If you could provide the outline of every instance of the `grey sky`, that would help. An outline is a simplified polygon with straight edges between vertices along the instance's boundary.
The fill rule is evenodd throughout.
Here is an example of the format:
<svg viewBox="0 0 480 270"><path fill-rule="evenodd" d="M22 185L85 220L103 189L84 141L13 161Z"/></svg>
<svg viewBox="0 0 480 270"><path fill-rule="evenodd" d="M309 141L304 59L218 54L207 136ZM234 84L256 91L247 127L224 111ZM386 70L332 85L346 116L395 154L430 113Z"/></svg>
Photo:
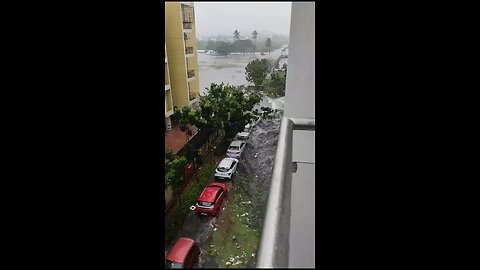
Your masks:
<svg viewBox="0 0 480 270"><path fill-rule="evenodd" d="M233 35L234 30L238 29L242 35L246 35L255 30L261 34L269 31L278 34L288 35L290 28L291 2L195 2L195 15L197 36L210 35L216 35L219 33L227 35Z"/></svg>

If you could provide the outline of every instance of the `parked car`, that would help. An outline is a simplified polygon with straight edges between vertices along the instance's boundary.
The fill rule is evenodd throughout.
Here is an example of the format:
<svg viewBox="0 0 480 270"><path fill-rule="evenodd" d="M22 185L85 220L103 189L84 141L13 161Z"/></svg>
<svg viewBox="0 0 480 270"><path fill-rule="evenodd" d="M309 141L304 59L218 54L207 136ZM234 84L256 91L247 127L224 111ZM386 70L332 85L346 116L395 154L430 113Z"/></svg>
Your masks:
<svg viewBox="0 0 480 270"><path fill-rule="evenodd" d="M231 179L237 168L238 164L238 159L232 158L224 158L220 163L216 169L215 172L215 178L222 179L227 179L231 180Z"/></svg>
<svg viewBox="0 0 480 270"><path fill-rule="evenodd" d="M246 142L237 140L231 143L227 150L227 152L226 154L228 157L239 158L244 150L246 145Z"/></svg>
<svg viewBox="0 0 480 270"><path fill-rule="evenodd" d="M206 187L198 198L195 208L196 212L203 215L211 215L215 216L227 193L227 188L226 184L218 183L211 183Z"/></svg>
<svg viewBox="0 0 480 270"><path fill-rule="evenodd" d="M244 127L244 131L242 132L237 133L237 135L236 135L238 139L243 140L249 139L248 138L253 127L249 124L248 124Z"/></svg>
<svg viewBox="0 0 480 270"><path fill-rule="evenodd" d="M193 240L189 238L179 238L168 254L165 261L165 269L182 268L193 268L197 264L200 252L200 249L197 243Z"/></svg>

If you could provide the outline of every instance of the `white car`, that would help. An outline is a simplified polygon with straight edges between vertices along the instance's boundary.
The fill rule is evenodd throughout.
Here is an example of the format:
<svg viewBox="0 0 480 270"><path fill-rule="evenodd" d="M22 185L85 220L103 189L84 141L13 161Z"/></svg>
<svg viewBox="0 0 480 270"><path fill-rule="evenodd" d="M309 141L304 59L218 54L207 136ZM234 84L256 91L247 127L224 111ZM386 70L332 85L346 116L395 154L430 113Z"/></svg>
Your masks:
<svg viewBox="0 0 480 270"><path fill-rule="evenodd" d="M250 124L247 124L245 127L243 132L236 133L238 134L236 135L238 139L244 140L248 139L248 138L250 134L250 132L252 128Z"/></svg>
<svg viewBox="0 0 480 270"><path fill-rule="evenodd" d="M229 157L238 158L240 157L242 153L245 148L246 144L246 142L237 140L235 141L233 141L228 148L227 151L226 155Z"/></svg>
<svg viewBox="0 0 480 270"><path fill-rule="evenodd" d="M238 164L238 159L232 158L224 158L220 163L215 171L215 178L222 179L227 179L231 180L231 179L237 168Z"/></svg>

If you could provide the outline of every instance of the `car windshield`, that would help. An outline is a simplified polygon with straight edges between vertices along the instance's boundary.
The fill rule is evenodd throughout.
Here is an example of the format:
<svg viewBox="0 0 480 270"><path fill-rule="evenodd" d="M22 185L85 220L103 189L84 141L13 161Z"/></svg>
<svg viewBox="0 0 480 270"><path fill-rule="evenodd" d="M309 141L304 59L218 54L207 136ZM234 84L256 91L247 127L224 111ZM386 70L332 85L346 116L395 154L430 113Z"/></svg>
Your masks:
<svg viewBox="0 0 480 270"><path fill-rule="evenodd" d="M227 149L232 150L239 150L239 147L237 146L231 146Z"/></svg>
<svg viewBox="0 0 480 270"><path fill-rule="evenodd" d="M228 168L222 167L218 167L217 170L221 172L227 172L228 170Z"/></svg>
<svg viewBox="0 0 480 270"><path fill-rule="evenodd" d="M210 207L214 204L213 203L207 202L203 202L199 201L196 203L200 206L205 207Z"/></svg>
<svg viewBox="0 0 480 270"><path fill-rule="evenodd" d="M174 262L167 260L165 262L165 268L168 269L180 269L184 266L183 265L182 263Z"/></svg>

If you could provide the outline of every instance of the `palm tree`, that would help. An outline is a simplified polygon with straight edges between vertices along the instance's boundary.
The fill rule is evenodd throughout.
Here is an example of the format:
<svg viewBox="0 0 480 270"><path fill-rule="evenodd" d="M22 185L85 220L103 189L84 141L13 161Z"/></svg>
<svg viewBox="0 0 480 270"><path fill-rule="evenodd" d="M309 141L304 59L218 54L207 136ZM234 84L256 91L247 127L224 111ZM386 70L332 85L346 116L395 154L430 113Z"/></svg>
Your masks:
<svg viewBox="0 0 480 270"><path fill-rule="evenodd" d="M270 54L271 40L271 38L267 38L266 41L266 48L267 46L269 50L269 54Z"/></svg>
<svg viewBox="0 0 480 270"><path fill-rule="evenodd" d="M240 32L237 30L235 30L233 36L234 34L234 39L237 40L238 40L240 36Z"/></svg>
<svg viewBox="0 0 480 270"><path fill-rule="evenodd" d="M252 37L255 41L255 51L256 49L256 42L258 33L255 29L252 33Z"/></svg>

